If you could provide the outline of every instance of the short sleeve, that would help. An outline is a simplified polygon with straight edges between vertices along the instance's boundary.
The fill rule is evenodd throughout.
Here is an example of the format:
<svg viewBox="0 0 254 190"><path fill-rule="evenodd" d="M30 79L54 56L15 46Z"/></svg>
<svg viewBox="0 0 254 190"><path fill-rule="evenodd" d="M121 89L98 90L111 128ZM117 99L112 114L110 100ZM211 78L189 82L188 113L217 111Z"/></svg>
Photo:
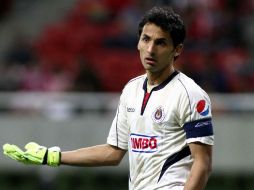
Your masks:
<svg viewBox="0 0 254 190"><path fill-rule="evenodd" d="M111 126L107 140L107 143L114 146L118 147L122 149L128 149L128 138L129 128L127 123L126 108L126 102L125 93L124 90L120 97L120 99L116 113L112 123Z"/></svg>
<svg viewBox="0 0 254 190"><path fill-rule="evenodd" d="M181 123L183 127L186 134L186 139L187 143L198 142L200 142L204 144L213 145L214 143L214 137L212 119L212 114L211 109L212 111L211 103L210 99L206 92L199 88L194 88L188 91L187 89L185 94L182 98L180 106L180 111Z"/></svg>

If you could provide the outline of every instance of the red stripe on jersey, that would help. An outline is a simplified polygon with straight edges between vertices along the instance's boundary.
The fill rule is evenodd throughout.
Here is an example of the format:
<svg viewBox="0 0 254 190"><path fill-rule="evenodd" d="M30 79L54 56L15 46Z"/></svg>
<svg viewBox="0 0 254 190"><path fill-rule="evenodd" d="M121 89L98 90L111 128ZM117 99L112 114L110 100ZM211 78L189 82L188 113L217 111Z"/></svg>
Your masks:
<svg viewBox="0 0 254 190"><path fill-rule="evenodd" d="M142 115L144 111L147 104L148 100L150 97L151 93L146 92L144 96L141 110L141 115Z"/></svg>

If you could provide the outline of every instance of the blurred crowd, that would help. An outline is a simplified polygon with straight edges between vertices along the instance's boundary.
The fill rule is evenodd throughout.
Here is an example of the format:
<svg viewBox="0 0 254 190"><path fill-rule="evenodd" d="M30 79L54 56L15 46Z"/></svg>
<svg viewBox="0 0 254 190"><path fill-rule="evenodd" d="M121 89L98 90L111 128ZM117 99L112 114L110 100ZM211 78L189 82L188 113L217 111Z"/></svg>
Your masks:
<svg viewBox="0 0 254 190"><path fill-rule="evenodd" d="M253 37L254 31L254 0L215 0L211 1L207 0L130 0L78 0L74 8L59 22L47 26L35 40L31 42L28 37L21 34L16 36L15 42L6 52L0 66L0 91L65 91L120 92L126 82L137 75L144 73L139 58L136 46L138 40L137 33L138 23L145 10L155 5L170 5L182 16L187 28L187 37L183 54L176 63L176 67L191 77L205 89L209 92L254 92L254 41ZM0 20L5 18L6 12L11 11L11 5L6 2L5 6L0 5Z"/></svg>

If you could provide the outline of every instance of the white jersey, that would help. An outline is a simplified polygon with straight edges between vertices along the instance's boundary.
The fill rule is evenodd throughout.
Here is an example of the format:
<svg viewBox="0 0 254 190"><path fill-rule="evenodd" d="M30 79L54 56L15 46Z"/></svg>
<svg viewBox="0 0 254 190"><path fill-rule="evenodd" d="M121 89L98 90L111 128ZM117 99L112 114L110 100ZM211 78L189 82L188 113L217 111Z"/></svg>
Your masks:
<svg viewBox="0 0 254 190"><path fill-rule="evenodd" d="M151 92L147 94L147 81L146 74L131 80L125 87L121 95L117 112L112 124L107 141L107 143L129 151L129 162L130 166L129 187L130 190L153 190L157 189L164 190L182 190L190 172L193 161L190 154L188 143L195 142L199 142L213 146L213 129L211 119L211 104L208 95L191 79L181 72L175 71L170 77L158 86L153 88Z"/></svg>

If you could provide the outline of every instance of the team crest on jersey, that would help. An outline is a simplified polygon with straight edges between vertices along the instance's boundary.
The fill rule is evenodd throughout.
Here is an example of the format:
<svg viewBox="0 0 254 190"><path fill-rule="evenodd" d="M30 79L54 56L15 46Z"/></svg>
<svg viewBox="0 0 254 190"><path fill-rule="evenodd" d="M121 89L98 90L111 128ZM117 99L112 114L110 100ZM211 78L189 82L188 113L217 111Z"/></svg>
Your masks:
<svg viewBox="0 0 254 190"><path fill-rule="evenodd" d="M164 120L165 116L165 113L163 108L161 107L163 106L160 106L157 108L156 109L152 114L152 118L154 122L159 124L160 123Z"/></svg>
<svg viewBox="0 0 254 190"><path fill-rule="evenodd" d="M209 110L210 110L209 108L209 104L204 100L200 100L197 104L196 109L199 114L203 116L207 116L209 114Z"/></svg>

